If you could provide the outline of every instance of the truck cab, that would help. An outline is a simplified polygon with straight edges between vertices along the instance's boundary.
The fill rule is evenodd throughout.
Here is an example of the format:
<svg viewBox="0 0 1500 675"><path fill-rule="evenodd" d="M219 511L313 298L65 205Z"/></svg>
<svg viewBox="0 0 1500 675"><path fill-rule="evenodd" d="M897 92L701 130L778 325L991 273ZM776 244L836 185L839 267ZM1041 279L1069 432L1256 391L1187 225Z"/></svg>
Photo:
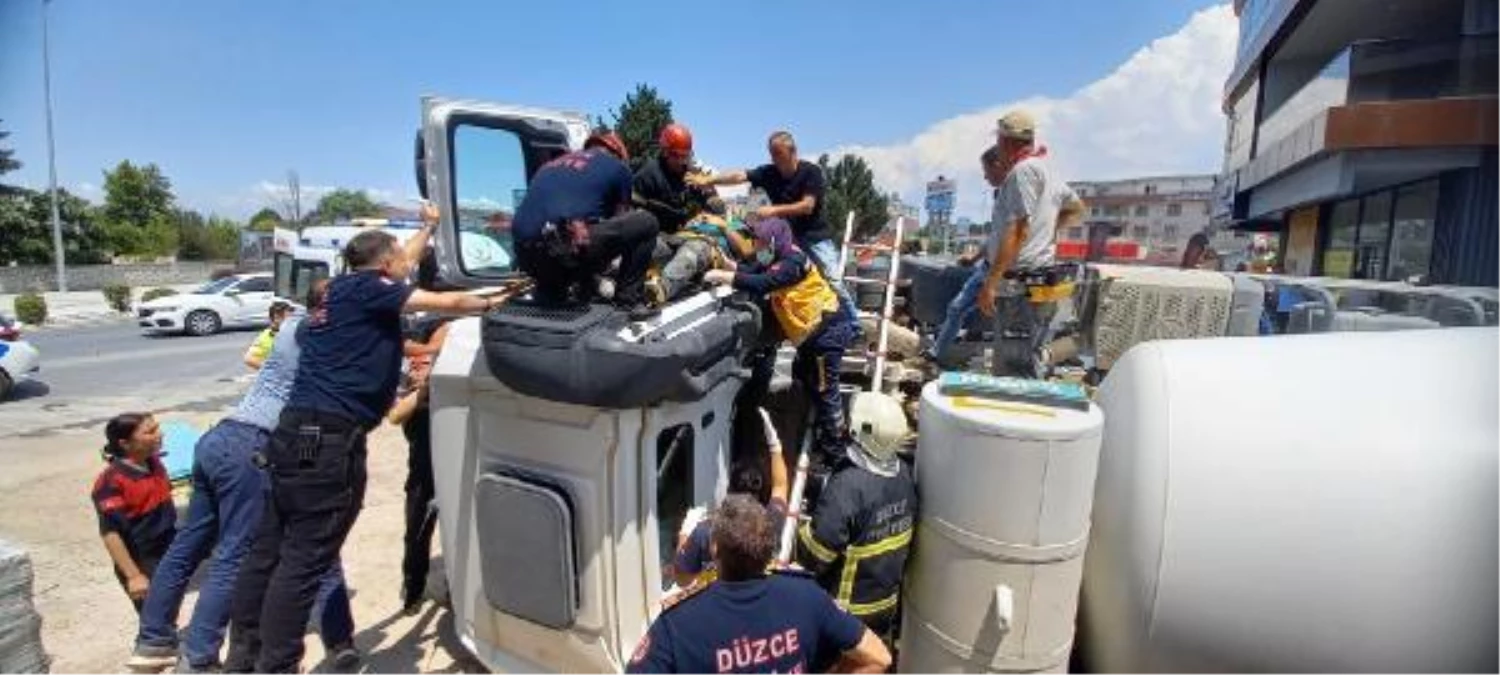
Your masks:
<svg viewBox="0 0 1500 675"><path fill-rule="evenodd" d="M488 315L455 320L430 377L435 479L444 563L456 630L463 644L491 670L620 671L657 612L673 580L666 568L676 547L678 530L689 509L721 497L727 484L732 404L740 388L735 355L749 343L731 333L748 322L705 292L666 310L649 325L618 325L602 305L575 311L528 306L523 297ZM572 112L426 97L416 152L419 191L437 206L442 221L436 236L440 277L444 284L481 290L505 284L518 275L512 261L476 255L476 247L512 249L500 213L514 213L534 173L549 160L581 147L590 129L586 116ZM618 384L598 385L617 376Z"/></svg>

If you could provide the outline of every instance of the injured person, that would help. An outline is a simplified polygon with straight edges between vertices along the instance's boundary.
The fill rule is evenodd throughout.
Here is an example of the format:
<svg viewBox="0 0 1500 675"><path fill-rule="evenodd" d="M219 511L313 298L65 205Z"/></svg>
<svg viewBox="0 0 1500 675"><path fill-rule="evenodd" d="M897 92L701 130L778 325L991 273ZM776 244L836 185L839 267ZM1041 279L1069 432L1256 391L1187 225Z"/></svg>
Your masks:
<svg viewBox="0 0 1500 675"><path fill-rule="evenodd" d="M653 279L648 282L648 294L653 302L660 305L682 297L690 290L698 287L709 270L732 268L731 261L745 260L754 255L753 237L742 223L730 221L721 216L704 213L689 221L677 233L659 236L657 243Z"/></svg>

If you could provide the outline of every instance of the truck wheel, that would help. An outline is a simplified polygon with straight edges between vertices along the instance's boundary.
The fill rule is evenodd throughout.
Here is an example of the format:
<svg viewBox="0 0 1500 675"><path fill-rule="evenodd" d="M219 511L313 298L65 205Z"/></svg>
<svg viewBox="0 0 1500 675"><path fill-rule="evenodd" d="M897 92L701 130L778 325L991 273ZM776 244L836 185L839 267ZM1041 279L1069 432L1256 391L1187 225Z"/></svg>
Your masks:
<svg viewBox="0 0 1500 675"><path fill-rule="evenodd" d="M222 325L220 318L215 312L208 310L197 310L189 314L185 320L185 328L188 333L195 336L207 336L218 332Z"/></svg>
<svg viewBox="0 0 1500 675"><path fill-rule="evenodd" d="M0 370L0 402L8 398L14 386L13 381L10 377L4 370Z"/></svg>

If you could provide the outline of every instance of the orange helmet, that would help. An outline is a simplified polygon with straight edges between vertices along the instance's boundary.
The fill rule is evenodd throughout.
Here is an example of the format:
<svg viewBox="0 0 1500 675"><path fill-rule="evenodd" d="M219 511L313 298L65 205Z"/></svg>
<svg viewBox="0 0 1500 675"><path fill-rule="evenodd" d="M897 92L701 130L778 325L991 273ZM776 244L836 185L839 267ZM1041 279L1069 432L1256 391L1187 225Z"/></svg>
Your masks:
<svg viewBox="0 0 1500 675"><path fill-rule="evenodd" d="M664 127L659 136L659 146L664 153L685 157L691 155L693 142L691 132L683 124L671 123Z"/></svg>
<svg viewBox="0 0 1500 675"><path fill-rule="evenodd" d="M583 146L585 150L595 147L601 147L622 161L629 161L629 153L624 143L617 134L609 131L595 131L585 142Z"/></svg>

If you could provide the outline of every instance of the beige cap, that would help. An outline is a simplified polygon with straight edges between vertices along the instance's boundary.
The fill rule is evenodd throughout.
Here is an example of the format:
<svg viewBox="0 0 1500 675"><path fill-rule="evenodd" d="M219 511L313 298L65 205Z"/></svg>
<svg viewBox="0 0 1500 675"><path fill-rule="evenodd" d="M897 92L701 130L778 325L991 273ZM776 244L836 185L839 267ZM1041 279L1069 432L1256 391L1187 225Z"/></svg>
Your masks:
<svg viewBox="0 0 1500 675"><path fill-rule="evenodd" d="M1008 112L998 120L998 132L1000 137L1029 141L1035 139L1036 123L1031 114L1023 110L1017 109Z"/></svg>

